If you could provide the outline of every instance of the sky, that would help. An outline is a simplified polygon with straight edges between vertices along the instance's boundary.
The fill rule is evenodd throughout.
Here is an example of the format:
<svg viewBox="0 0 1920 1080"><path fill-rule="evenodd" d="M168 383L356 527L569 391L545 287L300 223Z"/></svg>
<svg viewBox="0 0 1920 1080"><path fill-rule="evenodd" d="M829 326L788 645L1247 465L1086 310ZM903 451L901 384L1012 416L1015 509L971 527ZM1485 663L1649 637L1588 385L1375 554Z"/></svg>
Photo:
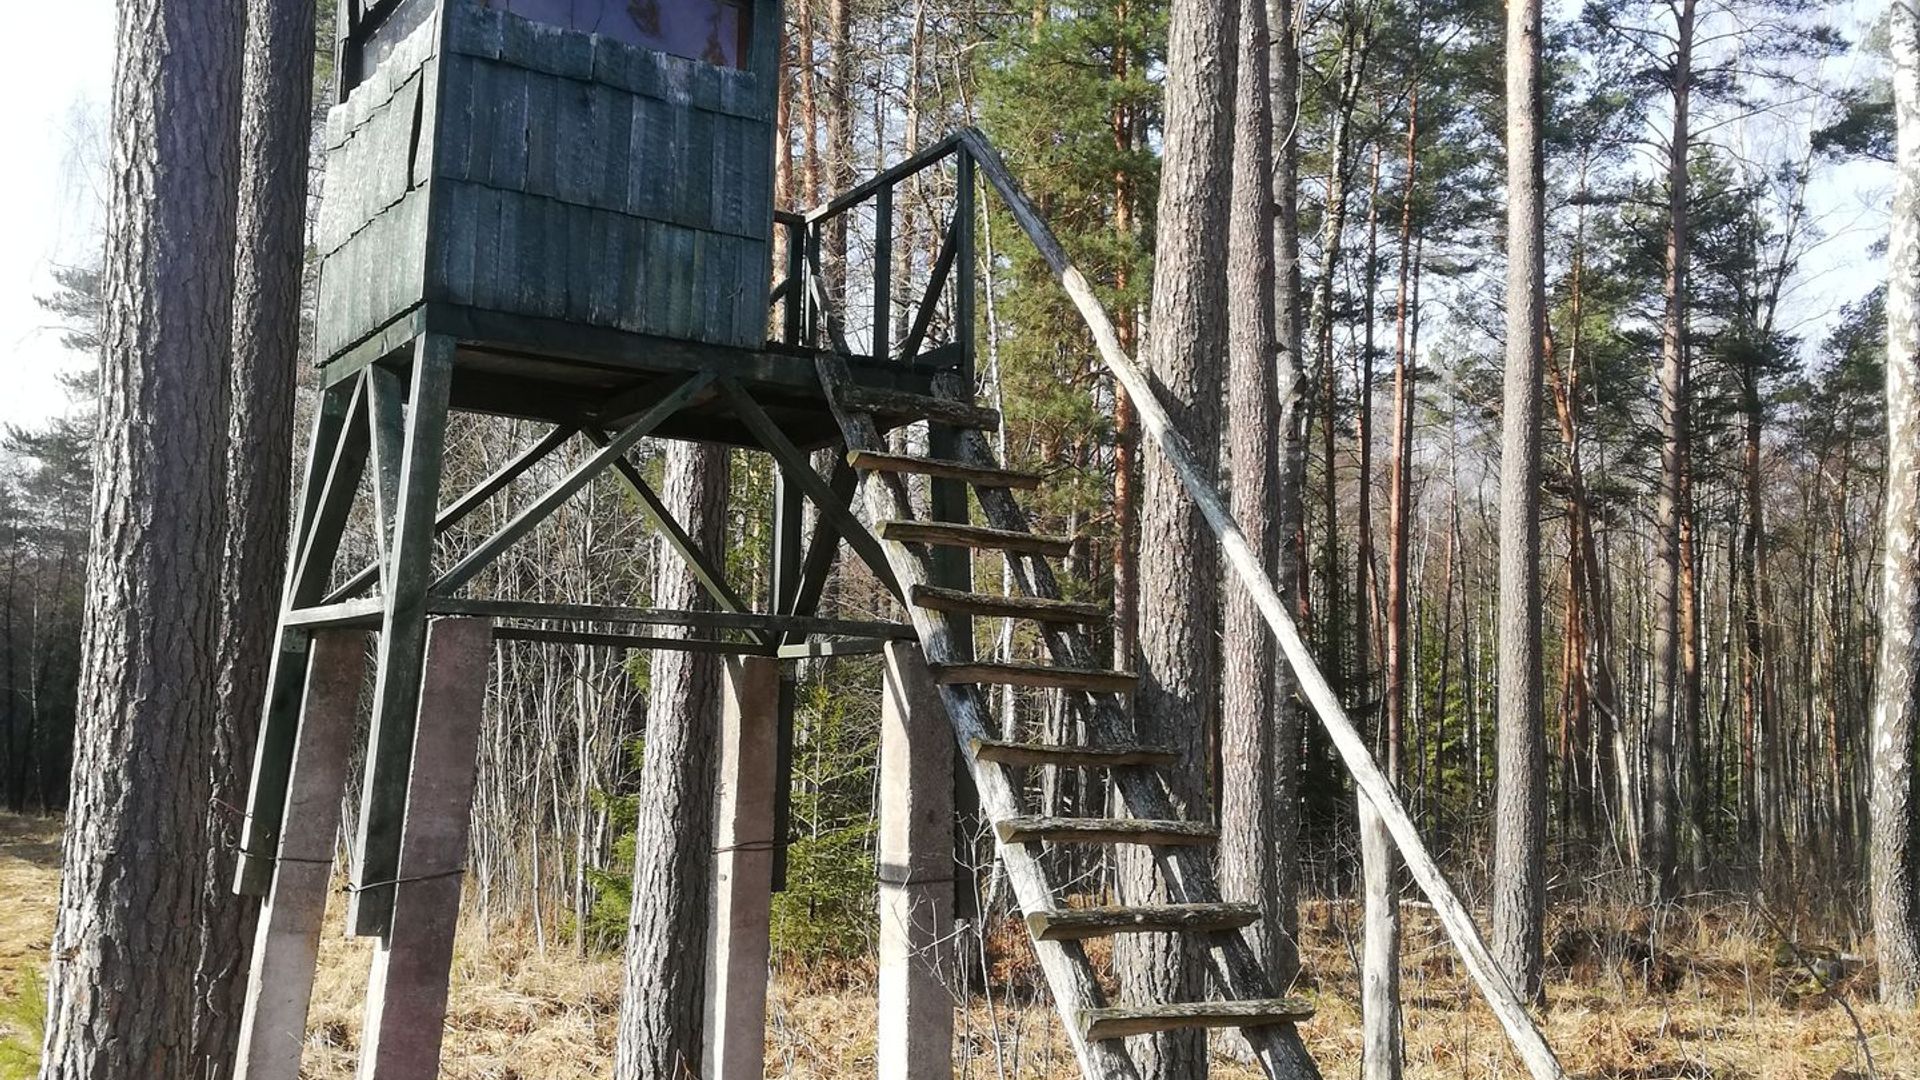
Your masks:
<svg viewBox="0 0 1920 1080"><path fill-rule="evenodd" d="M88 362L64 349L48 315L34 301L52 290L51 269L95 258L104 198L97 161L103 141L99 131L110 98L114 20L114 0L63 0L58 4L16 3L7 5L8 23L0 51L0 147L6 148L0 171L0 388L0 424L32 424L65 412L69 405L56 376Z"/></svg>
<svg viewBox="0 0 1920 1080"><path fill-rule="evenodd" d="M57 376L89 362L62 348L57 328L34 301L52 289L51 270L89 260L96 252L104 210L101 163L113 60L114 0L64 0L60 4L12 3L0 62L0 146L5 148L4 168L0 168L0 372L0 424L35 424L70 408ZM1823 238L1807 255L1786 312L1805 340L1817 343L1835 320L1840 305L1864 295L1885 272L1872 247L1884 235L1886 211L1891 199L1891 170L1871 162L1822 166L1809 192L1809 205ZM1883 6L1881 0L1849 0L1830 12L1854 41ZM1824 76L1843 85L1865 78L1876 66L1871 59L1851 55L1827 62ZM1757 123L1726 133L1758 156L1765 156L1765 142L1793 136Z"/></svg>

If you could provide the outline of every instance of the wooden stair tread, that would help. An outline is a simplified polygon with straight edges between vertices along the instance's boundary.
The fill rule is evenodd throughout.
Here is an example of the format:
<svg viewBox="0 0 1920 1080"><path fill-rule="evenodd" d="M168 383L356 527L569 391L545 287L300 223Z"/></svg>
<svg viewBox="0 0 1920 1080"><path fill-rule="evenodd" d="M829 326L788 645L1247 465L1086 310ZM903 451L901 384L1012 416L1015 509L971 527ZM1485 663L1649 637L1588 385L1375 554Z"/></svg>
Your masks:
<svg viewBox="0 0 1920 1080"><path fill-rule="evenodd" d="M1115 818L1064 818L1020 815L995 822L996 832L1002 843L1015 844L1040 843L1127 844L1162 846L1212 845L1218 841L1218 829L1210 824L1185 821Z"/></svg>
<svg viewBox="0 0 1920 1080"><path fill-rule="evenodd" d="M852 451L847 456L849 464L857 470L903 473L960 481L979 487L1031 490L1038 489L1044 479L1040 474L1013 470L983 467L960 461L865 451Z"/></svg>
<svg viewBox="0 0 1920 1080"><path fill-rule="evenodd" d="M1026 921L1033 936L1040 940L1077 940L1125 933L1172 932L1202 933L1238 930L1257 922L1261 913L1256 905L1242 903L1200 903L1055 909L1027 914Z"/></svg>
<svg viewBox="0 0 1920 1080"><path fill-rule="evenodd" d="M878 532L882 540L1018 552L1053 557L1064 557L1071 553L1073 538L1039 535L950 522L893 520L880 522Z"/></svg>
<svg viewBox="0 0 1920 1080"><path fill-rule="evenodd" d="M1063 667L1039 663L982 663L931 665L936 683L943 685L980 684L1075 690L1097 693L1130 693L1138 686L1138 676L1128 672Z"/></svg>
<svg viewBox="0 0 1920 1080"><path fill-rule="evenodd" d="M976 739L971 743L974 755L978 760L1013 766L1091 767L1152 766L1169 765L1178 761L1178 753L1167 748L1142 746L1091 747Z"/></svg>
<svg viewBox="0 0 1920 1080"><path fill-rule="evenodd" d="M1070 601L976 593L916 584L909 593L910 603L921 608L959 614L1027 619L1045 622L1084 624L1099 622L1106 616L1100 605Z"/></svg>
<svg viewBox="0 0 1920 1080"><path fill-rule="evenodd" d="M1087 1040L1096 1041L1189 1028L1253 1027L1305 1022L1315 1014L1311 1002L1295 998L1265 998L1227 1001L1124 1006L1083 1010L1079 1014L1081 1032Z"/></svg>
<svg viewBox="0 0 1920 1080"><path fill-rule="evenodd" d="M995 410L947 398L868 386L852 385L842 389L841 398L842 405L853 410L908 420L928 420L957 427L985 431L998 429L1001 415Z"/></svg>

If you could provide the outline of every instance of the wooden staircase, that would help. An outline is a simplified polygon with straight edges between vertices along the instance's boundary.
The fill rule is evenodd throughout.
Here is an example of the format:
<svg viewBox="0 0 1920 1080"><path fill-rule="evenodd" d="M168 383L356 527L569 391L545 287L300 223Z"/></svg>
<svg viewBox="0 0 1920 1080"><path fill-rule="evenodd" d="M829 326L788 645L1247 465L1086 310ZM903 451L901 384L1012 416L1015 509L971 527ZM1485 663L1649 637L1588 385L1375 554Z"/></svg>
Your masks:
<svg viewBox="0 0 1920 1080"><path fill-rule="evenodd" d="M1268 1077L1295 1079L1319 1076L1294 1027L1314 1012L1306 1001L1276 996L1242 932L1259 918L1254 905L1224 903L1212 867L1217 827L1179 818L1162 770L1180 760L1172 748L1138 745L1122 695L1134 689L1135 675L1103 668L1083 628L1107 618L1100 606L1064 599L1047 559L1066 555L1070 540L1034 534L1012 492L1040 487L1041 477L1000 467L980 431L997 425L997 415L964 399L971 387L946 397L873 393L853 386L844 357L824 352L818 361L820 376L845 437L849 462L865 477L865 509L894 576L905 591L909 613L997 840L1001 859L1084 1072L1089 1078L1138 1077L1126 1037L1187 1028L1239 1028ZM1221 1000L1108 1004L1081 944L1088 938L1144 932L1189 934L1203 945ZM1140 906L1067 908L1040 854L1048 844L1136 845L1150 850L1172 902ZM1008 741L990 729L982 686L1044 687L1084 693L1091 703L1087 746ZM1022 807L1012 770L1035 767L1105 769L1127 812L1124 818L1034 817ZM968 620L974 616L1027 621L1039 627L1052 663L979 663L971 657ZM1005 553L1015 595L973 593L934 585L934 551L943 547ZM987 526L916 519L906 479L917 474L971 485ZM920 418L959 428L958 453L945 460L888 453L876 416L890 423Z"/></svg>

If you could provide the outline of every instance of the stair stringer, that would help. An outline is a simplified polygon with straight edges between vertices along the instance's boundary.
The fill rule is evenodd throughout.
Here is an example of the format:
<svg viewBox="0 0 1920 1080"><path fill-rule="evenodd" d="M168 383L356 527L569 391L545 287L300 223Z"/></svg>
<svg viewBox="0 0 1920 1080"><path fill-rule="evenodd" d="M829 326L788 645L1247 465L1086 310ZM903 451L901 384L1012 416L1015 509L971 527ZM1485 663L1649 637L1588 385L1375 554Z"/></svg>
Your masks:
<svg viewBox="0 0 1920 1080"><path fill-rule="evenodd" d="M1086 1077L1137 1077L1136 1063L1119 1045L1083 1039L1079 1013L1103 998L1082 949L1057 950L1063 943L1030 938ZM974 758L973 740L992 738L978 689L968 685L943 685L939 688L964 759L978 786L982 809L993 823L1022 814L1004 770ZM1239 930L1200 934L1217 985L1230 999L1272 998L1274 989ZM1320 1080L1319 1071L1292 1023L1239 1029L1270 1080ZM1220 903L1222 898L1205 853L1192 848L1156 847L1155 858L1173 900L1190 903ZM850 378L843 358L822 352L816 362L828 401L845 434L848 451L886 449L869 416L842 407L838 391ZM1130 814L1136 818L1171 819L1180 817L1157 769L1129 765L1109 770ZM1043 866L1026 845L1000 843L995 844L1024 916L1051 909L1054 899ZM872 473L862 481L869 521L913 518L913 509L905 482L899 474ZM1092 693L1091 733L1096 743L1127 746L1135 741L1129 716L1114 693ZM957 652L946 616L908 604L908 613L930 663L950 662ZM1057 665L1090 669L1098 665L1084 633L1059 624L1041 624L1040 630ZM1024 595L1040 599L1060 599L1057 581L1042 556L1009 554L1013 580ZM1025 513L1007 488L974 488L992 528L1030 532ZM884 542L889 563L904 588L928 582L926 560L906 544ZM980 467L998 467L981 433L967 430L960 435L961 460Z"/></svg>
<svg viewBox="0 0 1920 1080"><path fill-rule="evenodd" d="M1135 1062L1120 1043L1087 1041L1081 1034L1080 1011L1105 1007L1106 999L1079 942L1034 942L1035 952L1084 1075L1115 1080L1140 1080ZM977 688L965 685L944 685L937 687L963 758L975 781L982 810L992 822L1020 815L1019 802L1004 769L977 762L972 753L973 740L993 738ZM1052 888L1037 854L1025 846L998 844L998 854L1023 914L1052 908ZM818 364L828 399L844 431L848 450L885 450L885 444L867 414L842 410L836 390L846 382L845 362L822 353ZM869 522L914 517L906 484L899 475L875 473L861 481ZM909 604L908 613L929 663L952 662L959 654L947 617ZM888 541L882 545L902 589L929 583L927 563L904 544Z"/></svg>

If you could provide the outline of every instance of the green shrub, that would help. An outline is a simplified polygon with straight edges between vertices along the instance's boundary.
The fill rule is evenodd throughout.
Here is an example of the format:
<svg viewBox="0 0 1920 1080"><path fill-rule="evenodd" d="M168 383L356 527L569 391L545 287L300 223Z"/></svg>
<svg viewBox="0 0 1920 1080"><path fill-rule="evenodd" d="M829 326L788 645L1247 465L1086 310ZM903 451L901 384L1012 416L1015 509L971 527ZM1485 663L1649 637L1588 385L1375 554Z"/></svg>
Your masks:
<svg viewBox="0 0 1920 1080"><path fill-rule="evenodd" d="M29 970L24 972L16 992L9 998L0 1001L0 1080L33 1080L39 1069L41 1048L45 1034L47 1001L44 983L37 971Z"/></svg>

